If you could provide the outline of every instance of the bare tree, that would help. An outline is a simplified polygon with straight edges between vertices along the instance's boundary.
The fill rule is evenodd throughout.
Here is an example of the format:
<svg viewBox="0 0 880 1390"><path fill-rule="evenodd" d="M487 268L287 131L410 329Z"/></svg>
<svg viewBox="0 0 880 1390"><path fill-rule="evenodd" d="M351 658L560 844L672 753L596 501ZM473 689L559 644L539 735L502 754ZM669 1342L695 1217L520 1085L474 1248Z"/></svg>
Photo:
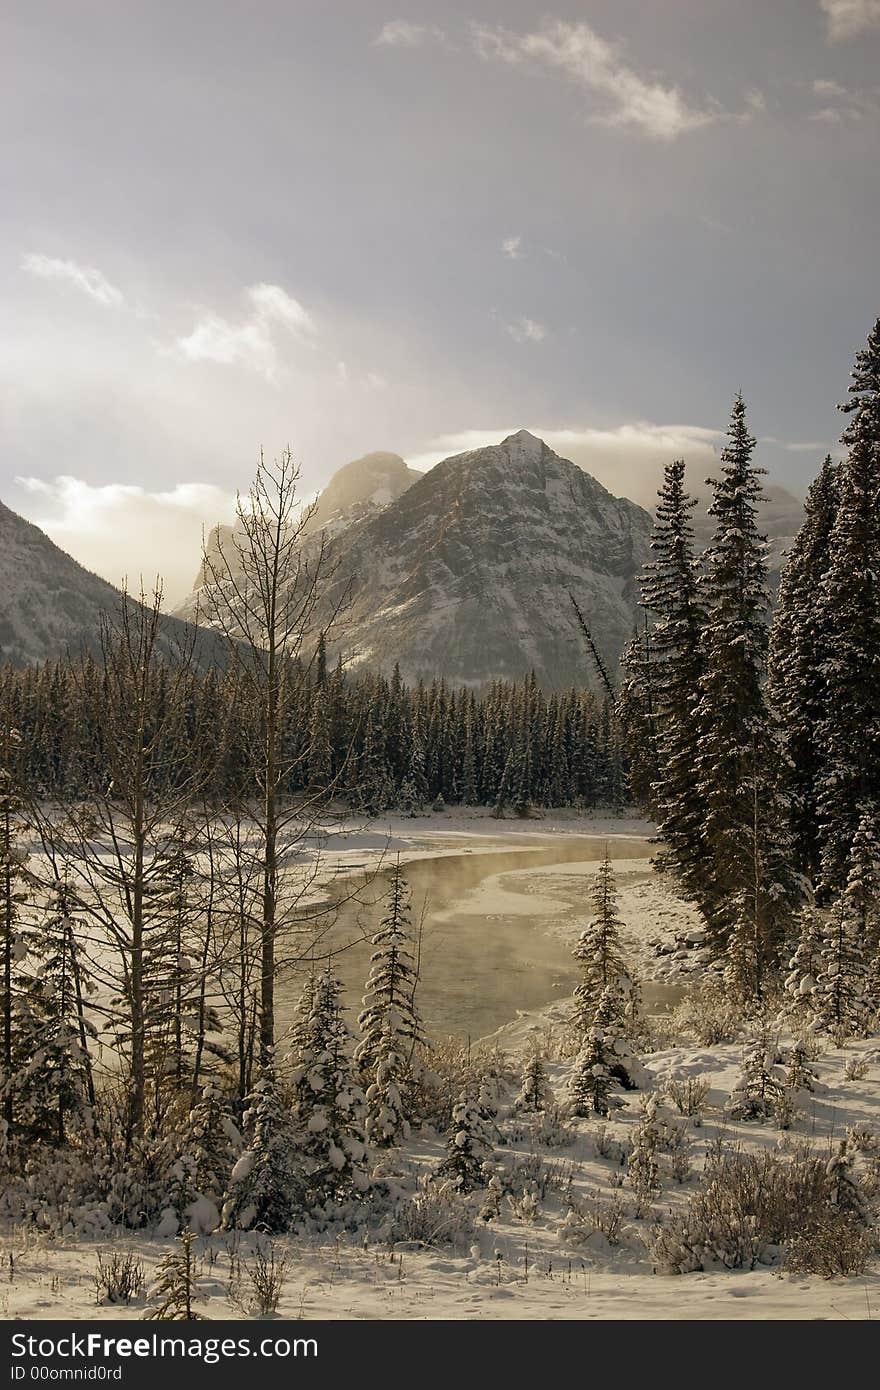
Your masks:
<svg viewBox="0 0 880 1390"><path fill-rule="evenodd" d="M290 736L308 705L304 698L322 639L336 622L347 597L347 587L336 584L325 535L310 527L316 506L301 504L298 494L300 468L287 448L271 465L262 456L247 498L238 497L235 523L230 534L218 533L214 547L203 546L203 581L199 596L197 618L224 634L254 713L260 741L252 756L257 791L251 811L258 836L257 853L260 869L258 1049L261 1066L272 1062L276 1037L275 987L279 966L278 935L292 927L306 890L301 878L290 888L283 880L283 872L297 849L314 837L327 794L326 786L291 800L289 791L307 755L307 740Z"/></svg>

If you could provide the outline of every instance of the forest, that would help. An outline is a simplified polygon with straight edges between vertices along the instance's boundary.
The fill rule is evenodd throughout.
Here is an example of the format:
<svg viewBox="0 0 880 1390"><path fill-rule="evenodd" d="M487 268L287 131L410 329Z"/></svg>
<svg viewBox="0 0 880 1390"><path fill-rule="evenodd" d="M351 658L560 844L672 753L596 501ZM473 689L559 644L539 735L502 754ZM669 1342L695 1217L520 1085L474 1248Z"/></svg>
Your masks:
<svg viewBox="0 0 880 1390"><path fill-rule="evenodd" d="M321 543L305 539L292 455L261 464L229 549L206 557L202 619L227 640L228 665L201 671L187 649L171 661L161 648L161 595L123 602L101 634L101 653L31 670L0 670L0 1086L4 1215L59 1236L139 1230L177 1239L159 1268L156 1317L192 1314L194 1242L218 1233L365 1232L377 1241L469 1246L467 1231L509 1215L527 1225L549 1200L570 1243L600 1234L611 1249L628 1221L655 1271L751 1267L783 1258L793 1273L859 1274L874 1261L880 1139L857 1121L823 1153L802 1145L782 1154L725 1138L725 1125L795 1130L828 1056L876 1037L880 1017L880 319L854 360L841 460L822 463L771 609L765 542L756 520L763 482L743 398L735 397L710 509L715 534L703 554L695 549L684 460L666 465L642 590L645 622L625 654L614 691L543 692L532 677L472 691L329 667L314 616L331 580ZM698 1178L685 1154L709 1102L699 1075L661 1072L682 1039L643 1006L639 975L628 953L612 850L590 879L573 954L581 977L561 1024L513 1058L497 1047L429 1037L419 1009L419 936L404 864L391 853L377 866L384 894L362 1006L347 1009L326 934L335 908L358 889L341 877L329 902L328 825L392 813L419 821L452 808L484 808L492 825L539 818L543 808L644 812L662 889L690 912L703 966L675 1013L693 1047L735 1046L742 1059ZM553 1153L581 1143L619 1179L605 1196L577 1194L578 1158L563 1179ZM399 1158L417 1138L434 1143L432 1162L407 1189ZM300 1000L292 1026L278 1027L280 979L295 980ZM664 1215L656 1201L669 1183L682 1199ZM605 1128L627 1106L626 1134Z"/></svg>

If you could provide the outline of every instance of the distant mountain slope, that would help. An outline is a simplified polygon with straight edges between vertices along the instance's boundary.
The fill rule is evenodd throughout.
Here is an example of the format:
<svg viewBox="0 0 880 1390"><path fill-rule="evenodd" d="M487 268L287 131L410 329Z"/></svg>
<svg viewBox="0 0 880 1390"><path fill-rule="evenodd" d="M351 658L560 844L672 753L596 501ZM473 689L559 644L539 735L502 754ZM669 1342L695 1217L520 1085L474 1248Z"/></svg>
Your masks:
<svg viewBox="0 0 880 1390"><path fill-rule="evenodd" d="M98 651L102 615L118 612L121 595L115 587L87 570L57 546L45 533L0 502L0 661L21 666L87 650ZM216 635L199 631L196 655L201 665L225 659L225 647ZM177 644L191 635L191 627L170 616L163 618L162 643L166 655L172 655Z"/></svg>
<svg viewBox="0 0 880 1390"><path fill-rule="evenodd" d="M393 502L423 475L417 471L409 468L401 456L385 451L377 451L362 456L337 470L324 490L319 493L311 516L304 529L303 535L317 534L323 531L330 537L336 536L353 524L374 515ZM208 557L216 557L219 546L234 536L234 527L219 525L211 529L206 545ZM194 612L193 600L190 595L177 609L180 616L191 616ZM199 567L194 587L197 591L204 581L203 567Z"/></svg>
<svg viewBox="0 0 880 1390"><path fill-rule="evenodd" d="M547 687L593 681L594 675L567 597L571 589L590 621L598 646L613 666L636 622L636 577L647 553L652 518L631 501L613 497L597 481L524 430L496 445L464 453L438 464L377 515L349 528L333 548L341 582L351 579L352 595L338 649L348 663L389 670L397 661L408 680L442 675L451 681L477 684L496 677L519 677L533 670Z"/></svg>

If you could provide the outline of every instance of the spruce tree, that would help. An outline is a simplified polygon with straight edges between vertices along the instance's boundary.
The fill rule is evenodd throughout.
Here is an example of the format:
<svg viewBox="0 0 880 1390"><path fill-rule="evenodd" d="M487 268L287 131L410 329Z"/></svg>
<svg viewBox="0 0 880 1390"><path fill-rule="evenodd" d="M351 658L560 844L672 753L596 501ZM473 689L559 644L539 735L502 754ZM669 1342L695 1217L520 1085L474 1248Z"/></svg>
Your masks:
<svg viewBox="0 0 880 1390"><path fill-rule="evenodd" d="M478 1104L470 1093L470 1088L466 1087L453 1109L447 1139L446 1153L438 1168L438 1176L450 1179L460 1192L468 1192L481 1185L484 1178L483 1170L492 1153L492 1145L485 1120Z"/></svg>
<svg viewBox="0 0 880 1390"><path fill-rule="evenodd" d="M745 403L737 396L710 513L717 526L706 556L704 665L697 712L699 743L695 772L697 794L704 808L701 848L708 871L701 878L698 901L707 919L716 951L724 949L736 918L738 896L750 891L759 958L768 965L774 961L800 890L788 859L787 808L776 787L782 748L768 712L762 689L767 643L766 614L768 602L765 545L756 523L763 471L751 462L755 442L746 425Z"/></svg>
<svg viewBox="0 0 880 1390"><path fill-rule="evenodd" d="M306 1160L306 1185L310 1201L342 1200L366 1190L367 1180L363 1167L365 1152L363 1128L364 1097L354 1075L349 1051L351 1040L342 1012L339 981L329 968L316 982L304 1049L294 1061L293 1074L296 1119L300 1134L300 1145Z"/></svg>
<svg viewBox="0 0 880 1390"><path fill-rule="evenodd" d="M820 887L827 899L844 886L849 852L864 806L880 804L880 318L856 357L849 392L851 399L840 408L852 416L841 438L849 453L841 468L839 504L830 539L830 562L816 598L817 620L821 627L826 693L824 717L817 734L823 760L817 795L820 824Z"/></svg>
<svg viewBox="0 0 880 1390"><path fill-rule="evenodd" d="M781 769L785 785L791 796L791 820L797 866L810 878L815 879L819 867L818 802L825 761L820 736L828 717L827 667L828 643L816 602L831 563L831 540L839 506L839 469L827 455L818 478L812 483L805 501L805 517L783 569L769 645L767 699L781 723L787 757Z"/></svg>
<svg viewBox="0 0 880 1390"><path fill-rule="evenodd" d="M534 1050L527 1055L523 1066L521 1088L514 1105L516 1112L540 1113L551 1107L553 1099L544 1058L540 1051Z"/></svg>
<svg viewBox="0 0 880 1390"><path fill-rule="evenodd" d="M425 1045L424 1029L414 998L419 976L411 952L411 894L398 859L391 872L386 912L372 941L371 969L358 1022L361 1038L355 1052L355 1061L366 1089L366 1133L373 1143L385 1144L398 1143L409 1135L412 1084L417 1067L416 1050Z"/></svg>
<svg viewBox="0 0 880 1390"><path fill-rule="evenodd" d="M222 1214L224 1226L281 1233L287 1230L304 1205L305 1189L302 1160L299 1151L300 1136L294 1124L287 1101L280 1087L274 1067L266 1067L247 1101L247 1108L243 1116L248 1143L231 1171Z"/></svg>
<svg viewBox="0 0 880 1390"><path fill-rule="evenodd" d="M618 997L621 1016L625 1007L625 992L629 982L622 952L621 935L622 923L618 914L617 893L613 867L606 844L604 857L595 875L591 893L592 916L585 931L579 937L573 952L581 967L583 978L574 991L575 1007L574 1019L576 1030L585 1035L594 1026L598 1007L607 990Z"/></svg>
<svg viewBox="0 0 880 1390"><path fill-rule="evenodd" d="M673 460L665 469L651 540L652 560L646 565L641 582L642 602L655 621L651 634L652 670L652 710L655 732L656 780L649 797L657 818L659 836L667 848L658 860L673 870L690 896L701 896L705 880L705 861L702 852L703 809L695 787L694 773L699 745L699 727L696 714L704 665L702 638L706 619L695 552L691 513L697 502L685 491L685 461Z"/></svg>
<svg viewBox="0 0 880 1390"><path fill-rule="evenodd" d="M612 1072L614 1061L611 1049L602 1033L595 1029L586 1036L568 1083L568 1111L573 1116L587 1116L591 1114L607 1116L615 1103L612 1098L614 1079Z"/></svg>
<svg viewBox="0 0 880 1390"><path fill-rule="evenodd" d="M154 1297L160 1300L155 1308L144 1316L149 1320L205 1320L205 1315L194 1308L194 1299L197 1293L198 1267L193 1248L195 1237L189 1229L184 1228L178 1237L179 1247L163 1257L157 1272L157 1279Z"/></svg>
<svg viewBox="0 0 880 1390"><path fill-rule="evenodd" d="M825 921L820 947L816 985L811 997L811 1007L817 1028L830 1035L839 1047L852 1037L864 1035L868 1023L869 1007L866 997L867 968L857 914L853 912L845 897L840 897L832 907Z"/></svg>
<svg viewBox="0 0 880 1390"><path fill-rule="evenodd" d="M95 991L91 970L78 945L70 912L68 886L61 881L55 885L37 922L24 929L20 939L25 952L19 963L16 979L18 1040L23 1059L14 1083L19 1111L31 1134L63 1145L70 1131L90 1129L95 1100L90 1044L97 1036L97 1029L85 1013L86 995Z"/></svg>

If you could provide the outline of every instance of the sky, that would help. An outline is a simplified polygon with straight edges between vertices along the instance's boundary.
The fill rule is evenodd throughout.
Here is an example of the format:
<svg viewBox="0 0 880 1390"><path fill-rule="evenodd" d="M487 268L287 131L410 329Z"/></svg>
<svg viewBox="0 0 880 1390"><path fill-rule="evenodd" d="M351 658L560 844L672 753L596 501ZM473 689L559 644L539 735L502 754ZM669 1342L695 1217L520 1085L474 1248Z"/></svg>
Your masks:
<svg viewBox="0 0 880 1390"><path fill-rule="evenodd" d="M164 574L169 603L184 595L197 569L202 525L230 519L236 488L246 491L261 447L272 457L288 444L301 464L303 493L314 493L345 461L377 448L398 451L417 467L528 427L617 492L650 503L664 459L683 454L697 483L711 472L735 391L742 390L770 478L802 494L844 424L835 407L845 394L852 358L880 311L878 140L880 121L880 0L548 0L549 8L517 0L237 0L5 0L0 21L0 167L5 207L0 238L0 497L111 582Z"/></svg>

